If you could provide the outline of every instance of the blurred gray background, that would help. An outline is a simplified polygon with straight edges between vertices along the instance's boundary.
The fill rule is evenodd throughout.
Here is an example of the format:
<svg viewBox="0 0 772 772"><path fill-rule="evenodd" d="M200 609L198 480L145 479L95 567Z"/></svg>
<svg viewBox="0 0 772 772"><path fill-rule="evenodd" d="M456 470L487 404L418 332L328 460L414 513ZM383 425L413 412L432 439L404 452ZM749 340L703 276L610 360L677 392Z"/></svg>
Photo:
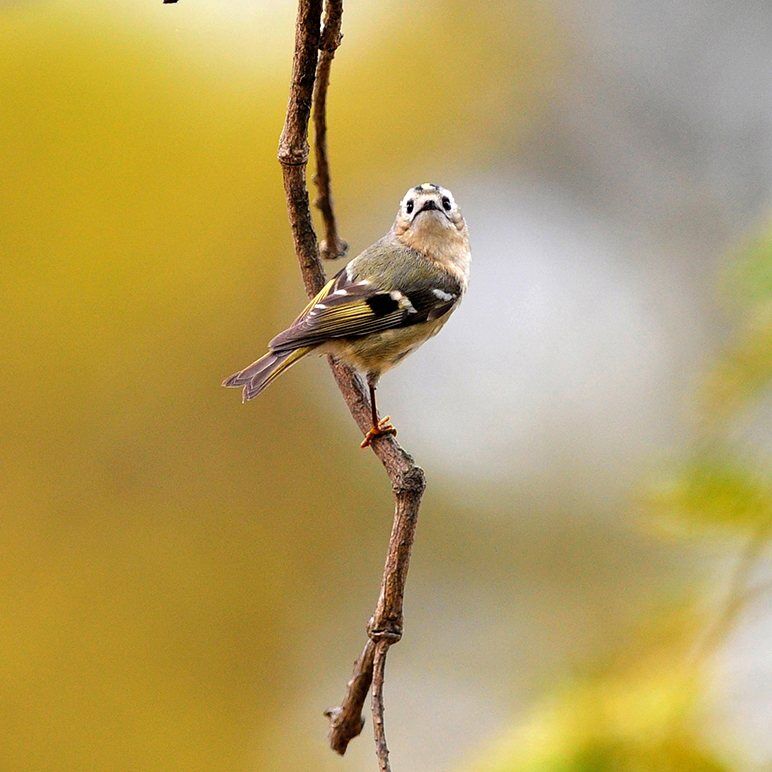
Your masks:
<svg viewBox="0 0 772 772"><path fill-rule="evenodd" d="M3 451L10 508L2 536L10 578L2 592L5 738L4 768L372 769L370 724L342 761L327 751L322 710L340 699L375 599L391 521L390 489L374 457L356 450L359 438L322 360L304 363L248 408L217 386L222 377L261 355L265 342L304 302L289 235L275 150L288 94L294 4L245 1L97 7L64 1L4 4L1 61L12 107L1 136L9 183L2 194L7 383ZM486 762L498 743L579 682L600 681L620 656L659 641L662 622L683 611L695 636L714 618L745 537L742 528L673 533L640 505L652 473L687 456L704 435L696 404L701 380L733 339L739 312L727 300L722 279L746 244L768 227L772 170L772 10L767 2L550 3L347 3L329 99L330 149L339 224L355 255L388 228L404 190L427 179L451 187L469 223L474 248L471 292L442 334L382 381L380 400L429 478L408 585L405 638L389 653L385 719L397 770L530 769L524 761ZM698 735L735 769L763 769L771 763L772 607L764 595L746 606L700 678ZM754 467L769 453L769 403L761 400L734 413L721 428ZM651 672L679 672L681 659L662 654ZM754 563L752 580L770 581L769 559Z"/></svg>

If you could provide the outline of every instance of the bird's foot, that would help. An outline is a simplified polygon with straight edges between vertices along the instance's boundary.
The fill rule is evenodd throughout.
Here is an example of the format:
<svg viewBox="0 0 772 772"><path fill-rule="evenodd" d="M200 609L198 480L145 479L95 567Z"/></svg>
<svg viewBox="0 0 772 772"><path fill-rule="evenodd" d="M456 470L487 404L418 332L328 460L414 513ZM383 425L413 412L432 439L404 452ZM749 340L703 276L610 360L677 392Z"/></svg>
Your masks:
<svg viewBox="0 0 772 772"><path fill-rule="evenodd" d="M370 446L373 440L386 435L397 436L397 429L390 423L390 417L387 416L379 420L378 425L370 429L359 447L366 448Z"/></svg>

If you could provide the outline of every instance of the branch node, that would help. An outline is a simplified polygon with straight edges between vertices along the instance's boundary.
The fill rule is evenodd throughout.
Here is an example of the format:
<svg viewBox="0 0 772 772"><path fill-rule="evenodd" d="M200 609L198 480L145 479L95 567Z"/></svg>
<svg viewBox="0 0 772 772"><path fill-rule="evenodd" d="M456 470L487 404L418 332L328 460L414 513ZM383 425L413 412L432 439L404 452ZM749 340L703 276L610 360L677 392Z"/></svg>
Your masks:
<svg viewBox="0 0 772 772"><path fill-rule="evenodd" d="M399 475L393 484L392 489L397 497L411 495L420 497L426 489L426 479L425 474L422 468L415 465L412 465Z"/></svg>
<svg viewBox="0 0 772 772"><path fill-rule="evenodd" d="M285 141L284 136L281 137L277 157L282 166L306 166L310 155L310 148L307 142L299 147L292 145Z"/></svg>
<svg viewBox="0 0 772 772"><path fill-rule="evenodd" d="M368 629L368 637L375 643L383 641L388 641L390 645L398 642L401 640L402 634L401 628L395 628L388 628Z"/></svg>
<svg viewBox="0 0 772 772"><path fill-rule="evenodd" d="M325 22L319 47L321 51L334 55L337 49L341 44L343 37L343 33L341 33L339 28L340 20L337 20L337 30L334 21L331 25L329 17Z"/></svg>

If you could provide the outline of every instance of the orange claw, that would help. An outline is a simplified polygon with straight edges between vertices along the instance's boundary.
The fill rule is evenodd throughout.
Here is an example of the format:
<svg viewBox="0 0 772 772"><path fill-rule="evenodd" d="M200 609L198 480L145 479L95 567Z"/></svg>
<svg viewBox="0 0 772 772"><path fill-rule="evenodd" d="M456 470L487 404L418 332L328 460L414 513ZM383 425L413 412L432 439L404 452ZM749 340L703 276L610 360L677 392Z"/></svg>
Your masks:
<svg viewBox="0 0 772 772"><path fill-rule="evenodd" d="M359 448L366 448L370 446L373 440L379 437L387 435L397 436L397 429L390 423L390 417L387 416L379 420L377 427L371 428L366 435Z"/></svg>

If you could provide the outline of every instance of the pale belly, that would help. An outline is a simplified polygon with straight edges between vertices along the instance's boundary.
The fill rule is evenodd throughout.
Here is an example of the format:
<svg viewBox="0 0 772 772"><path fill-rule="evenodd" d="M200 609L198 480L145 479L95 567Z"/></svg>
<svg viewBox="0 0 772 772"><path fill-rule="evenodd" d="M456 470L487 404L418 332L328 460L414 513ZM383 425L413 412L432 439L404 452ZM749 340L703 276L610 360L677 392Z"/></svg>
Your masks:
<svg viewBox="0 0 772 772"><path fill-rule="evenodd" d="M415 350L429 338L437 334L449 317L449 313L436 320L399 329L388 330L363 337L330 342L324 346L325 351L332 354L361 372L379 375L397 364Z"/></svg>

